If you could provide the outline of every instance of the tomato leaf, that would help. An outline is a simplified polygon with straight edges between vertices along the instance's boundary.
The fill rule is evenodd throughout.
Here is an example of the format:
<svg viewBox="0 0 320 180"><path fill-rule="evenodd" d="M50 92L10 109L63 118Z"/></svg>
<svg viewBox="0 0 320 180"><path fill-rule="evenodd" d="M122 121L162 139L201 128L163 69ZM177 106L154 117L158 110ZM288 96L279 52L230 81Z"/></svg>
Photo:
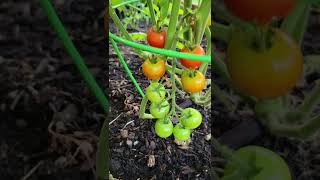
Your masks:
<svg viewBox="0 0 320 180"><path fill-rule="evenodd" d="M132 39L132 40L137 41L141 41L146 39L146 33L141 32L138 32L134 33L130 33L130 35Z"/></svg>
<svg viewBox="0 0 320 180"><path fill-rule="evenodd" d="M111 0L111 5L114 6L115 6L122 3L124 1L122 0ZM123 7L122 6L117 8L121 13L123 9Z"/></svg>
<svg viewBox="0 0 320 180"><path fill-rule="evenodd" d="M310 9L311 5L310 1L302 0L297 0L297 3L294 9L287 17L283 22L281 26L281 30L282 29L293 36L294 39L300 44L301 44L305 31L307 24L310 12Z"/></svg>

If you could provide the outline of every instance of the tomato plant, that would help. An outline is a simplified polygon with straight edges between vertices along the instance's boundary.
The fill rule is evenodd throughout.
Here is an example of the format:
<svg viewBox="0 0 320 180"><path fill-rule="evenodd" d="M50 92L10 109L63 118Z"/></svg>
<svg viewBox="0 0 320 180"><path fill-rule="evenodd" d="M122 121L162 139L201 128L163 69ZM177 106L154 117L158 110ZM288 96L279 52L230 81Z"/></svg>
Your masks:
<svg viewBox="0 0 320 180"><path fill-rule="evenodd" d="M258 146L248 146L241 148L234 153L236 157L252 166L256 170L249 174L243 174L242 178L253 180L272 180L276 179L283 180L291 180L291 176L289 168L285 161L277 154L265 148ZM221 179L227 179L227 177L235 173L239 168L239 164L234 163L231 161L226 165L225 170L225 177ZM242 177L237 177L240 179Z"/></svg>
<svg viewBox="0 0 320 180"><path fill-rule="evenodd" d="M166 100L163 101L159 103L152 103L150 107L150 111L151 115L152 115L156 118L163 118L168 114L170 109L170 105L168 101Z"/></svg>
<svg viewBox="0 0 320 180"><path fill-rule="evenodd" d="M202 120L202 116L201 113L197 110L193 108L187 108L183 110L182 110L180 118L181 122L182 125L186 128L190 129L194 129L201 125Z"/></svg>
<svg viewBox="0 0 320 180"><path fill-rule="evenodd" d="M202 61L191 60L182 58L180 61L182 65L188 68L193 69L197 69L201 66L202 62ZM200 46L196 46L193 50L189 50L188 48L184 47L181 51L181 52L200 55L205 55L205 53L204 49Z"/></svg>
<svg viewBox="0 0 320 180"><path fill-rule="evenodd" d="M191 130L186 128L181 124L176 124L174 128L173 129L173 134L176 140L185 141L185 140L189 140L191 135Z"/></svg>
<svg viewBox="0 0 320 180"><path fill-rule="evenodd" d="M171 120L169 119L161 118L163 119L158 119L155 124L155 131L158 136L162 138L166 138L170 136L171 136L171 135L173 131L173 124Z"/></svg>
<svg viewBox="0 0 320 180"><path fill-rule="evenodd" d="M165 88L162 84L158 83L151 83L146 89L146 96L148 99L149 100L153 103L160 103L165 97L166 93Z"/></svg>
<svg viewBox="0 0 320 180"><path fill-rule="evenodd" d="M231 77L234 84L249 95L259 98L274 98L285 94L296 84L297 80L301 77L303 69L303 57L300 49L296 42L289 36L281 30L275 29L272 45L264 50L258 51L249 44L245 34L239 30L234 32L228 46L226 64Z"/></svg>
<svg viewBox="0 0 320 180"><path fill-rule="evenodd" d="M143 73L147 78L152 79L152 80L161 78L165 73L165 61L163 59L159 58L151 60L149 59L147 59L145 60L142 66Z"/></svg>
<svg viewBox="0 0 320 180"><path fill-rule="evenodd" d="M287 16L288 14L293 8L295 4L295 0L280 0L282 1L274 0L258 0L260 1L252 0L224 0L224 2L227 8L235 15L244 20L251 21L257 20L256 21L261 24L265 24L269 23L272 19L272 18L277 17L282 18Z"/></svg>
<svg viewBox="0 0 320 180"><path fill-rule="evenodd" d="M150 28L147 33L147 40L148 44L154 47L160 48L164 48L165 44L166 35L166 31L162 30L164 31L160 31L158 32L153 29L155 28Z"/></svg>
<svg viewBox="0 0 320 180"><path fill-rule="evenodd" d="M191 70L185 70L182 75L181 79L182 85L185 91L190 93L194 93L202 91L205 88L206 82L205 76L199 71Z"/></svg>

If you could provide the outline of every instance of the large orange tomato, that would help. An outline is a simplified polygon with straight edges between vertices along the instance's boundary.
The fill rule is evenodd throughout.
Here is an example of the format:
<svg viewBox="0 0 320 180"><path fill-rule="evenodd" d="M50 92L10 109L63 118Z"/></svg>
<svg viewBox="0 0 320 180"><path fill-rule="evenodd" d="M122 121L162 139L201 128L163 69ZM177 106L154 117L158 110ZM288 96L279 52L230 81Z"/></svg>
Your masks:
<svg viewBox="0 0 320 180"><path fill-rule="evenodd" d="M233 33L228 47L226 64L232 80L237 87L248 94L261 99L264 98L274 98L286 94L296 83L301 76L303 71L303 56L297 43L287 34L280 30L275 29L274 32L273 42L271 46L263 51L256 50L249 45L247 37L242 31L237 30Z"/></svg>
<svg viewBox="0 0 320 180"><path fill-rule="evenodd" d="M181 58L181 60L180 61L182 65L188 68L193 69L197 69L201 66L202 62L203 61L199 61L186 59ZM205 55L205 51L201 46L197 46L192 50L191 51L186 48L183 48L181 51L181 52L200 55Z"/></svg>
<svg viewBox="0 0 320 180"><path fill-rule="evenodd" d="M205 76L199 71L193 70L185 70L182 74L181 81L183 88L186 92L193 93L199 92L203 90L205 88L206 82Z"/></svg>

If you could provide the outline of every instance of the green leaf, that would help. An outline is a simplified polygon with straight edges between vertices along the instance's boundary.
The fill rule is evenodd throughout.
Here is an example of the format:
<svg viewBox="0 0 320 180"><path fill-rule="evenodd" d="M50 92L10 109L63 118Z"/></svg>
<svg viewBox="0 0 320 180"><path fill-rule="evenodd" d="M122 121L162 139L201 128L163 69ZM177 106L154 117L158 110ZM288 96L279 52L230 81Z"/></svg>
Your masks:
<svg viewBox="0 0 320 180"><path fill-rule="evenodd" d="M146 39L146 33L138 32L136 33L130 33L131 38L135 41L141 41Z"/></svg>
<svg viewBox="0 0 320 180"><path fill-rule="evenodd" d="M111 5L114 6L115 6L123 2L123 0L111 0ZM120 12L122 12L123 8L122 6L117 8Z"/></svg>
<svg viewBox="0 0 320 180"><path fill-rule="evenodd" d="M297 3L294 9L287 17L283 22L281 26L281 29L292 35L293 38L300 44L301 44L306 28L310 12L310 9L311 5L310 1L304 0L297 0Z"/></svg>

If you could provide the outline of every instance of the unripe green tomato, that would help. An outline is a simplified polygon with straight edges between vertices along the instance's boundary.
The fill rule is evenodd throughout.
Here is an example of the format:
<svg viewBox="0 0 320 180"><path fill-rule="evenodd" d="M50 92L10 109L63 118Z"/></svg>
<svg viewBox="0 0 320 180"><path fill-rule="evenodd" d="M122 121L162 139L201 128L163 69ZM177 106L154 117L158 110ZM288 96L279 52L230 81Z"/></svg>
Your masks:
<svg viewBox="0 0 320 180"><path fill-rule="evenodd" d="M163 118L168 114L170 109L170 105L167 100L165 100L159 103L151 103L150 107L150 111L151 115L158 119Z"/></svg>
<svg viewBox="0 0 320 180"><path fill-rule="evenodd" d="M173 129L173 134L176 140L184 141L190 139L191 134L191 130L190 129L186 129L182 124L177 124Z"/></svg>
<svg viewBox="0 0 320 180"><path fill-rule="evenodd" d="M171 136L171 135L173 131L173 125L171 120L169 119L158 119L155 124L155 131L158 136L162 138L166 138L170 136Z"/></svg>
<svg viewBox="0 0 320 180"><path fill-rule="evenodd" d="M201 113L197 110L193 108L187 108L182 111L180 119L182 124L186 128L190 129L194 129L200 126L200 125L202 121L202 117Z"/></svg>

